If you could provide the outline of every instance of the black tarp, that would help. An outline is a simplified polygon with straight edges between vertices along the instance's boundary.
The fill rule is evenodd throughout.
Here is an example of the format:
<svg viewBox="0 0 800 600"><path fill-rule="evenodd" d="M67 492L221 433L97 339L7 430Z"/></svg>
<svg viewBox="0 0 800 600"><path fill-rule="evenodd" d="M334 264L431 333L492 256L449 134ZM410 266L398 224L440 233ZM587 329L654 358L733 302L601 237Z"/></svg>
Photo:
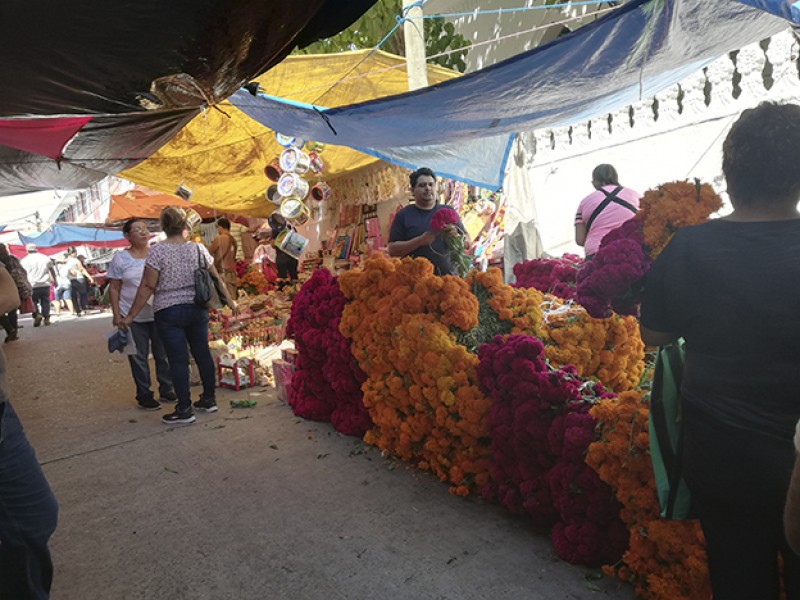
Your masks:
<svg viewBox="0 0 800 600"><path fill-rule="evenodd" d="M5 0L0 7L0 118L42 118L70 115L97 115L69 143L60 162L0 145L0 194L58 187L83 187L107 175L133 166L154 152L200 111L201 107L226 98L244 83L281 61L294 47L333 35L348 26L373 4L374 0L307 0L303 2L267 0Z"/></svg>

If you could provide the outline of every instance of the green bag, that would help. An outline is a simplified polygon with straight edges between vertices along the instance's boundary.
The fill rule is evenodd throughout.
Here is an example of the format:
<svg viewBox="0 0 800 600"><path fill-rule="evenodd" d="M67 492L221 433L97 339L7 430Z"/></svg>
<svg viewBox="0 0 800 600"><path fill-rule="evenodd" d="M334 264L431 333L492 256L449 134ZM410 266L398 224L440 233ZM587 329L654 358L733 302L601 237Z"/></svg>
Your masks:
<svg viewBox="0 0 800 600"><path fill-rule="evenodd" d="M683 478L683 441L682 430L683 418L680 392L683 374L684 360L684 342L682 339L673 343L659 348L656 358L650 401L649 419L650 451L655 478L658 498L662 517L667 519L682 520L694 518L692 508L690 492Z"/></svg>

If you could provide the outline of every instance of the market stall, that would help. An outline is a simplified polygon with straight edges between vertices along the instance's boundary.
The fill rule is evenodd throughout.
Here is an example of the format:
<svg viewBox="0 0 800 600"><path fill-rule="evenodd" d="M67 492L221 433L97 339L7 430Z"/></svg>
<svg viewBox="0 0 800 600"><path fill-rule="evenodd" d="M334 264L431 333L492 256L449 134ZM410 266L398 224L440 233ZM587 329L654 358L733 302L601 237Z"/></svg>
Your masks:
<svg viewBox="0 0 800 600"><path fill-rule="evenodd" d="M531 261L518 265L516 288L504 284L499 270L470 271L465 278L433 275L433 266L423 259L373 257L336 278L326 269L316 270L293 300L287 334L295 341L297 356L276 363L276 381L297 416L331 423L342 433L354 435L421 470L430 472L448 484L455 495L480 494L523 516L537 528L549 529L557 555L571 563L605 567L606 571L632 583L642 599L708 598L709 591L702 536L697 522L661 520L647 424L652 368L638 333L636 290L647 267L678 227L705 221L721 202L710 187L680 181L651 191L642 199L642 212L611 238L588 268L577 256ZM612 269L618 238L642 248L642 269Z"/></svg>

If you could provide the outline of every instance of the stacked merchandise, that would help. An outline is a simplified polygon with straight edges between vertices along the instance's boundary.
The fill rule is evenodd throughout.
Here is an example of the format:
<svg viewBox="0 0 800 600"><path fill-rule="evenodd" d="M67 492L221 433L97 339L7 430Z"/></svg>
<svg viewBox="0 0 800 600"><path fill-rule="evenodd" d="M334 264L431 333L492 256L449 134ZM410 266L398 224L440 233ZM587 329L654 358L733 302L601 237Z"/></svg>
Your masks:
<svg viewBox="0 0 800 600"><path fill-rule="evenodd" d="M292 396L292 378L296 370L297 352L293 349L282 349L281 358L272 361L272 365L278 400L288 405Z"/></svg>

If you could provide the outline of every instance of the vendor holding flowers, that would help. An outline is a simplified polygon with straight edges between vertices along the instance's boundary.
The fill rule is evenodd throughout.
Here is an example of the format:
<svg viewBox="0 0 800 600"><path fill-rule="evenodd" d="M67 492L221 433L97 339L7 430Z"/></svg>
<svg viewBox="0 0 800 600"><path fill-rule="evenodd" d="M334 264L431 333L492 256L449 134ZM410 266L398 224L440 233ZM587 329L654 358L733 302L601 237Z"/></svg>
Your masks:
<svg viewBox="0 0 800 600"><path fill-rule="evenodd" d="M390 230L388 248L389 255L395 257L409 256L426 258L434 265L436 275L442 275L458 273L464 270L452 260L452 242L458 242L458 237L463 235L463 241L459 246L464 257L463 248L470 244L464 227L457 213L450 207L440 204L437 199L437 183L436 176L430 168L422 167L410 174L410 182L414 202L400 210L395 217Z"/></svg>

